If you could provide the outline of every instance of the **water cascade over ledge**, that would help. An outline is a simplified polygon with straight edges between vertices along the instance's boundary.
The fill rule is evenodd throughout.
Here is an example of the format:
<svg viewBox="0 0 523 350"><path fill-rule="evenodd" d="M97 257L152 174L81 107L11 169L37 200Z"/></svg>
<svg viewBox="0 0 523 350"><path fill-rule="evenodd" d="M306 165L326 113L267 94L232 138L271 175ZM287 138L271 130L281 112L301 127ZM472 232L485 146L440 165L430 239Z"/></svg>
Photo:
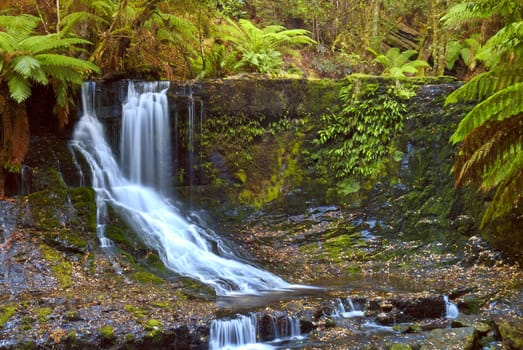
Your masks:
<svg viewBox="0 0 523 350"><path fill-rule="evenodd" d="M128 99L123 105L122 139L120 152L125 169L117 162L106 138L103 126L97 118L95 107L94 83L85 83L82 88L83 115L75 128L71 148L85 159L92 175L92 185L96 193L97 200L97 233L102 246L110 244L104 234L104 221L107 215L107 204L119 211L146 244L157 252L167 268L181 275L193 278L213 287L218 295L244 294L248 293L257 294L263 291L292 288L293 286L274 274L241 261L234 254L212 230L202 228L187 217L162 193L158 190L165 186L165 179L154 174L165 169L169 150L162 147L170 144L165 124L168 108L166 92L168 88L168 83L141 83L137 86L129 81ZM133 164L138 158L142 164ZM151 163L153 159L161 164ZM151 173L146 169L155 169Z"/></svg>

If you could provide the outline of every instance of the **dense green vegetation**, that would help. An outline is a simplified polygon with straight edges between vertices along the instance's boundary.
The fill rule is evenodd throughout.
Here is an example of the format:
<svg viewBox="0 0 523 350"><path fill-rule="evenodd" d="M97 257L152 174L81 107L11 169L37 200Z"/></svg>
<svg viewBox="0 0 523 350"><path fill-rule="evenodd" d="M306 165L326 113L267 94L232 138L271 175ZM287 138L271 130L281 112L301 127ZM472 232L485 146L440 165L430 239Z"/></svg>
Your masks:
<svg viewBox="0 0 523 350"><path fill-rule="evenodd" d="M451 140L460 146L455 166L456 186L477 181L483 190L492 194L492 203L485 212L484 223L509 215L519 218L523 184L522 85L523 4L517 0L431 1L347 0L333 1L273 0L102 0L96 1L74 0L39 1L31 0L7 0L0 5L0 161L0 197L3 193L5 171L19 171L28 148L30 121L27 116L26 103L34 90L47 85L54 93L56 103L55 116L57 128L64 127L72 107L72 88L84 79L95 77L103 78L134 77L162 79L216 78L246 73L270 76L341 78L353 73L382 74L398 79L393 94L401 96L393 101L373 89L354 92L354 86L343 89L343 110L324 118L324 126L318 137L329 166L340 178L371 175L384 154L392 152L387 142L402 126L401 114L403 100L410 94L398 80L415 75L438 76L448 74L470 81L449 97L448 103L471 102L477 104L463 120ZM381 119L383 123L369 124L370 117Z"/></svg>

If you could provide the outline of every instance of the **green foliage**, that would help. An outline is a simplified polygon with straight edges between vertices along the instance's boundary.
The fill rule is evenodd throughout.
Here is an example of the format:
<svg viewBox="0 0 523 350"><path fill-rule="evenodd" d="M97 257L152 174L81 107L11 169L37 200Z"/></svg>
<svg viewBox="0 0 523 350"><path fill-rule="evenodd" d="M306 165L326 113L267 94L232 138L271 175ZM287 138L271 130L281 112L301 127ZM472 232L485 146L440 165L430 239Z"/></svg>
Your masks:
<svg viewBox="0 0 523 350"><path fill-rule="evenodd" d="M240 18L244 18L247 16L247 12L244 9L245 5L243 0L218 0L217 3L219 12L224 16L238 19Z"/></svg>
<svg viewBox="0 0 523 350"><path fill-rule="evenodd" d="M523 5L520 0L477 0L475 1L466 1L452 6L441 19L445 26L456 26L458 27L474 21L480 21L496 17L502 18L505 23L518 21L522 19L523 11Z"/></svg>
<svg viewBox="0 0 523 350"><path fill-rule="evenodd" d="M447 59L446 66L447 70L452 70L456 62L461 59L470 71L474 70L476 63L475 55L481 46L479 40L478 35L474 35L462 41L452 40L447 43L446 52L447 52L446 59Z"/></svg>
<svg viewBox="0 0 523 350"><path fill-rule="evenodd" d="M375 55L375 61L383 66L384 68L382 75L390 76L397 79L404 78L408 75L418 75L422 73L422 68L426 68L430 67L426 61L422 60L411 60L411 57L417 54L417 51L413 50L408 50L401 52L399 48L391 48L384 54L379 54L375 51L369 48L369 51Z"/></svg>
<svg viewBox="0 0 523 350"><path fill-rule="evenodd" d="M363 178L377 174L384 156L395 153L390 143L394 136L403 130L403 116L406 110L404 103L397 97L396 90L391 88L385 93L378 85L369 83L361 89L355 83L351 83L340 90L340 96L343 103L343 108L340 113L333 113L322 116L323 128L319 132L316 142L323 147L319 150L318 160L319 164L335 174L335 178ZM360 185L353 179L344 186L344 191L353 191Z"/></svg>
<svg viewBox="0 0 523 350"><path fill-rule="evenodd" d="M510 213L518 206L523 195L523 49L523 21L509 22L486 42L475 57L491 70L477 76L448 97L446 103L467 102L476 102L475 106L463 119L450 139L454 143L461 143L455 162L454 168L456 179L456 186L471 182L480 182L484 191L494 191L492 201L485 212L482 221L483 225ZM486 2L479 9L488 15L499 14L497 5ZM479 11L477 6L470 6L469 11ZM458 21L447 16L446 21ZM448 13L455 14L457 10L452 10ZM463 19L469 19L464 14Z"/></svg>
<svg viewBox="0 0 523 350"><path fill-rule="evenodd" d="M244 19L240 19L237 23L231 20L227 21L228 25L224 29L225 32L224 39L232 45L234 51L239 57L235 69L268 74L275 74L282 73L283 62L282 57L282 53L292 53L292 46L313 44L314 42L308 35L309 31L302 29L286 29L285 27L277 25L272 25L259 29L251 21Z"/></svg>
<svg viewBox="0 0 523 350"><path fill-rule="evenodd" d="M0 16L0 27L4 29L0 34L0 47L2 51L0 58L0 82L7 84L9 91L10 97L19 103L24 101L31 95L31 86L35 83L44 85L51 84L54 88L58 104L66 107L70 87L81 83L86 73L98 72L98 68L93 64L87 61L69 56L68 53L79 45L89 44L88 40L72 37L65 37L60 34L32 35L39 20L35 17L22 15L20 16Z"/></svg>

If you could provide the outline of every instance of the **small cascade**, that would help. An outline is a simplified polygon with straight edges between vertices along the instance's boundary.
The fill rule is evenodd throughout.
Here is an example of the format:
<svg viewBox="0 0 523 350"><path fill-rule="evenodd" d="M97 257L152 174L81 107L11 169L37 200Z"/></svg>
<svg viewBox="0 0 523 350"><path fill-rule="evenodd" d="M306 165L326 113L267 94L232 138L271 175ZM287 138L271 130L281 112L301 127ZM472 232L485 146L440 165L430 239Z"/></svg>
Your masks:
<svg viewBox="0 0 523 350"><path fill-rule="evenodd" d="M20 185L19 194L23 196L27 195L30 193L31 189L31 184L32 170L29 166L25 165L22 165L20 173Z"/></svg>
<svg viewBox="0 0 523 350"><path fill-rule="evenodd" d="M349 296L347 299L346 297L346 302L348 306L348 311L345 306L345 305L341 299L336 299L336 306L332 316L336 318L345 318L364 317L365 315L364 311L358 310L356 310L352 300Z"/></svg>
<svg viewBox="0 0 523 350"><path fill-rule="evenodd" d="M248 316L242 315L238 315L234 318L230 318L221 320L216 320L211 324L209 346L209 350L252 349L275 349L276 345L288 341L304 339L301 333L299 319L295 316L290 316L283 312L272 315L258 315L253 313Z"/></svg>
<svg viewBox="0 0 523 350"><path fill-rule="evenodd" d="M125 172L120 168L106 139L103 126L97 118L94 100L94 83L87 83L82 88L83 115L76 126L71 144L74 151L82 155L90 170L92 186L95 190L97 209L97 233L102 247L109 247L113 244L105 237L105 228L109 205L119 212L137 232L145 244L158 252L165 266L176 273L196 279L213 287L218 295L259 294L264 291L279 289L287 289L295 287L272 273L255 267L238 259L232 251L212 230L206 229L181 213L164 194L158 190L164 178L149 178L147 172L141 173L130 163L134 153L121 149L120 154L128 154L121 159L125 166ZM164 119L163 111L168 108L162 105L167 100L165 84L152 83L151 87L144 82L143 93L138 93L131 81L129 87L129 100L123 104L124 113L134 118L149 120L150 116L144 117L145 110ZM159 148L159 144L136 131L128 133L139 139L130 139L121 142L120 147L131 147L143 155L153 154L153 150L146 150L142 153L141 148ZM163 165L151 164L152 169L162 169ZM121 123L123 128L127 128L126 123L135 125L129 121ZM163 156L154 158L161 162ZM156 88L162 91L152 92ZM153 125L157 122L146 122Z"/></svg>
<svg viewBox="0 0 523 350"><path fill-rule="evenodd" d="M444 295L443 297L445 304L446 308L446 312L445 317L446 318L450 320L456 319L459 315L459 311L457 306L454 303L450 302L447 295Z"/></svg>
<svg viewBox="0 0 523 350"><path fill-rule="evenodd" d="M303 338L301 334L300 323L299 319L295 316L284 313L273 315L267 315L270 319L271 328L272 332L272 338L271 340L275 342L290 339L299 339Z"/></svg>
<svg viewBox="0 0 523 350"><path fill-rule="evenodd" d="M212 322L210 329L210 333L209 350L216 350L237 349L241 346L248 346L256 343L257 339L257 318L256 314L251 314L250 316L238 315L236 318L223 320L216 320Z"/></svg>

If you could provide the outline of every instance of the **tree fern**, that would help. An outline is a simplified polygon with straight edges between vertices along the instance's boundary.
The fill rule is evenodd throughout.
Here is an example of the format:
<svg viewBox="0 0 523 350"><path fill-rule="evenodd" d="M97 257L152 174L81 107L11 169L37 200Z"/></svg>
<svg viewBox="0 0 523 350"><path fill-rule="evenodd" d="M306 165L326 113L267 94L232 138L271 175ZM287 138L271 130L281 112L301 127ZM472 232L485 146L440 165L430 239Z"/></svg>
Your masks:
<svg viewBox="0 0 523 350"><path fill-rule="evenodd" d="M523 81L509 86L495 93L476 105L464 118L459 124L457 129L451 137L451 141L455 143L462 141L474 129L486 122L490 120L500 121L506 118L523 113Z"/></svg>
<svg viewBox="0 0 523 350"><path fill-rule="evenodd" d="M239 56L239 60L235 67L238 69L243 68L257 72L264 73L279 73L283 64L282 53L288 53L293 52L293 46L313 44L315 42L308 36L309 31L301 29L287 29L283 26L275 25L268 26L260 29L248 20L240 19L237 23L229 19L224 29L223 39L231 43Z"/></svg>
<svg viewBox="0 0 523 350"><path fill-rule="evenodd" d="M5 15L0 17L0 28L14 38L15 41L19 41L29 36L35 29L40 20L39 18L31 15L23 14L18 16L9 16Z"/></svg>
<svg viewBox="0 0 523 350"><path fill-rule="evenodd" d="M522 5L510 0L495 2L488 0L475 3L467 7L463 5L452 9L444 20L454 21L453 17L461 11L470 11L469 16L463 14L462 18L466 20L472 17L478 18L478 13L501 16L506 19L512 19L485 43L475 56L489 71L479 75L448 96L446 104L460 102L472 102L476 104L462 120L450 140L454 143L461 143L454 165L457 186L474 181L480 182L480 188L485 191L494 191L493 199L484 214L482 225L509 213L520 202L523 195L523 40ZM509 14L499 3L512 6L516 11Z"/></svg>

